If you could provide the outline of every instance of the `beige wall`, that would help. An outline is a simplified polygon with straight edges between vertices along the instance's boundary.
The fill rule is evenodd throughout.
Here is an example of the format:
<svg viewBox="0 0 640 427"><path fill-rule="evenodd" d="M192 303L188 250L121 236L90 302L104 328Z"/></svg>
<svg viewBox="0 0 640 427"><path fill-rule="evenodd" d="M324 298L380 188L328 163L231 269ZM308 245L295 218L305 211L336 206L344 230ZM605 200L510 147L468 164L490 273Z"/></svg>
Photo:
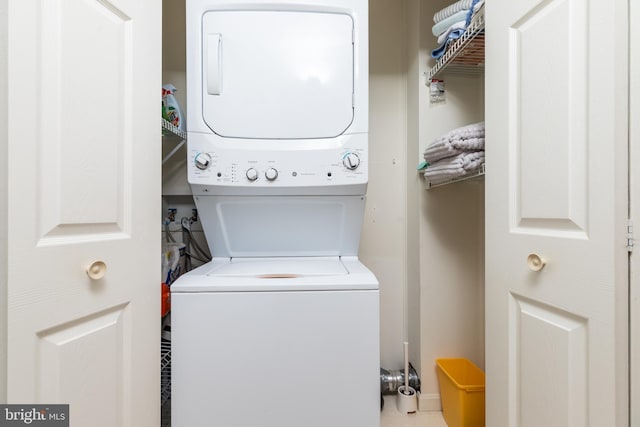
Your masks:
<svg viewBox="0 0 640 427"><path fill-rule="evenodd" d="M360 248L360 258L374 273L380 282L381 330L381 365L388 369L399 369L403 362L402 350L404 338L407 271L406 266L406 137L406 122L407 106L405 77L406 59L404 18L404 1L394 0L371 0L369 14L370 31L369 42L370 61L369 66L370 77L369 134L369 181L366 212Z"/></svg>
<svg viewBox="0 0 640 427"><path fill-rule="evenodd" d="M173 83L177 90L175 95L185 115L187 110L186 105L186 35L185 4L184 0L163 0L163 32L162 36L163 48L163 61L162 80L163 84ZM185 144L163 167L162 173L163 185L163 195L177 195L192 194L187 182L186 165L187 152ZM163 158L180 142L177 138L163 138Z"/></svg>
<svg viewBox="0 0 640 427"><path fill-rule="evenodd" d="M422 370L421 355L422 339L422 326L420 320L421 307L420 292L420 234L419 230L421 197L423 186L422 178L417 172L414 166L420 158L418 153L420 141L420 101L422 80L419 75L425 60L420 51L422 33L419 29L422 27L419 13L421 0L406 0L405 10L406 30L407 35L406 46L406 60L407 76L405 80L407 97L407 134L405 159L407 166L405 171L407 196L406 243L407 292L406 313L408 339L411 344L409 359L420 374Z"/></svg>

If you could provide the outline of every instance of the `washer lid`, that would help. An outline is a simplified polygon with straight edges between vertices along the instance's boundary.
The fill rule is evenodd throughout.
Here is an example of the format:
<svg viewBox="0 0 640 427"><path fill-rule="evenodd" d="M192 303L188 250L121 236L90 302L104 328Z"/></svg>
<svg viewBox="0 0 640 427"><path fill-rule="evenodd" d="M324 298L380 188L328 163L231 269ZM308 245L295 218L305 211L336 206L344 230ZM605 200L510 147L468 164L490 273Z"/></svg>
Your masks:
<svg viewBox="0 0 640 427"><path fill-rule="evenodd" d="M332 138L343 134L352 123L354 114L354 22L351 16L343 13L311 11L249 10L210 10L202 16L202 74L203 120L211 130L222 137L256 139L305 139Z"/></svg>
<svg viewBox="0 0 640 427"><path fill-rule="evenodd" d="M180 276L171 286L171 293L226 292L314 291L378 290L378 283L374 275L355 257L297 257L292 258L216 258L211 262Z"/></svg>
<svg viewBox="0 0 640 427"><path fill-rule="evenodd" d="M336 276L350 274L339 258L231 258L228 263L218 265L208 272L207 276L228 277L249 277L267 279L294 278L316 276Z"/></svg>

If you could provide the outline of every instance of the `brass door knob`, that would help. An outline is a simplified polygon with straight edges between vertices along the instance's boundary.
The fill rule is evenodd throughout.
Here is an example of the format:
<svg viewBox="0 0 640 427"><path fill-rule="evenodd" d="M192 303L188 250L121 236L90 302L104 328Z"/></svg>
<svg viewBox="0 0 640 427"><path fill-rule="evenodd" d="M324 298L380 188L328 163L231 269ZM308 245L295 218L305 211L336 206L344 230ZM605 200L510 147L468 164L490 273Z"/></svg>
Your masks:
<svg viewBox="0 0 640 427"><path fill-rule="evenodd" d="M535 253L531 253L527 258L527 264L530 270L535 271L539 271L543 269L546 264L546 260L542 257Z"/></svg>
<svg viewBox="0 0 640 427"><path fill-rule="evenodd" d="M100 280L105 276L107 267L103 261L98 260L92 263L86 268L86 272L89 277L93 280Z"/></svg>

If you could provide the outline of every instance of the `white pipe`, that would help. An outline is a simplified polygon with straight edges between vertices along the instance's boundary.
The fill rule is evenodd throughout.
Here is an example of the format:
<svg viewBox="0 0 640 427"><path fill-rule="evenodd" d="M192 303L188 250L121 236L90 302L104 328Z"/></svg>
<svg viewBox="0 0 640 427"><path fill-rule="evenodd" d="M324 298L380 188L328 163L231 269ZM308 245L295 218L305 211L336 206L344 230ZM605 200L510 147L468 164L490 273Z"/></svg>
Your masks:
<svg viewBox="0 0 640 427"><path fill-rule="evenodd" d="M406 340L404 343L404 374L405 384L404 382L405 387L409 387L409 362L408 347L408 343Z"/></svg>

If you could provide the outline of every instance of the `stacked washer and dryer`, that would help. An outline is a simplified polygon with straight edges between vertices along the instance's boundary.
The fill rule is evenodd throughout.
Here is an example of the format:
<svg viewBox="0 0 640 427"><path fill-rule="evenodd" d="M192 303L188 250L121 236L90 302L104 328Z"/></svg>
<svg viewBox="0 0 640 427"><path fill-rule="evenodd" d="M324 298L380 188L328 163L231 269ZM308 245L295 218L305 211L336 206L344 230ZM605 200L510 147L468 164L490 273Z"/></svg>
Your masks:
<svg viewBox="0 0 640 427"><path fill-rule="evenodd" d="M380 385L379 368L379 295L377 279L357 258L364 211L368 172L368 0L187 0L187 83L188 177L213 261L185 275L172 285L172 426L177 427L371 427L379 426Z"/></svg>

